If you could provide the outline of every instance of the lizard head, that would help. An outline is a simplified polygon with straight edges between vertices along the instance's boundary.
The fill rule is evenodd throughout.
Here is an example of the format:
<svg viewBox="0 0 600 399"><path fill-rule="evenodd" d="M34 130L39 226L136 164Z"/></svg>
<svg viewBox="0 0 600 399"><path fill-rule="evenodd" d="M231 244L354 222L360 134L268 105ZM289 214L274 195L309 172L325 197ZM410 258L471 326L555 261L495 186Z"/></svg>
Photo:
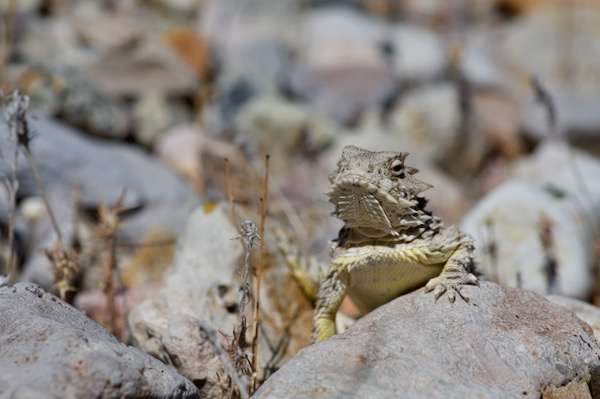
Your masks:
<svg viewBox="0 0 600 399"><path fill-rule="evenodd" d="M353 146L347 146L343 150L335 171L329 177L331 185L324 193L336 207L333 215L345 222L346 227L356 229L366 236L371 237L381 237L387 235L399 235L399 231L418 226L420 222L418 218L411 217L420 206L422 199L418 198L418 194L432 187L412 176L419 171L405 164L406 152L395 152L387 151L373 152Z"/></svg>

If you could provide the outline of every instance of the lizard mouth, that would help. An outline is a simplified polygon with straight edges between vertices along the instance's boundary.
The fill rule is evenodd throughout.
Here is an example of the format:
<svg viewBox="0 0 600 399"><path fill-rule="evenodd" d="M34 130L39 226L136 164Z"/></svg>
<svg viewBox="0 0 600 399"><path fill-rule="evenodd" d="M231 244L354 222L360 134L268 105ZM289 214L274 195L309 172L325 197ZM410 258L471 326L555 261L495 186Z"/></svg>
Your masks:
<svg viewBox="0 0 600 399"><path fill-rule="evenodd" d="M354 175L347 175L332 185L323 193L330 197L330 201L335 205L335 211L334 215L344 221L347 227L371 228L377 230L382 231L388 234L393 234L393 228L386 211L387 207L402 208L409 208L413 206L413 203L403 198L396 198L386 190L382 189L372 182L362 177Z"/></svg>

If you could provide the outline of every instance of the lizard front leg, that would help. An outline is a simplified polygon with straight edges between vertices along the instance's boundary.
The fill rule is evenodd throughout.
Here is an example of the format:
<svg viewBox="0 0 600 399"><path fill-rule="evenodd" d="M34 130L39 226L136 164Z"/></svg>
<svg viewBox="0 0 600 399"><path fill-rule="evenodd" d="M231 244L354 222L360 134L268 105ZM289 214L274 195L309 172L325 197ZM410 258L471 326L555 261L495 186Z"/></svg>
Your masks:
<svg viewBox="0 0 600 399"><path fill-rule="evenodd" d="M464 285L469 284L478 285L478 281L476 276L470 272L473 262L473 251L474 247L472 238L468 236L464 236L460 243L454 250L446 262L439 276L430 280L425 287L425 292L433 292L435 301L445 293L448 292L448 298L450 302L454 302L456 298L456 292L465 302L470 303L470 300L464 290Z"/></svg>
<svg viewBox="0 0 600 399"><path fill-rule="evenodd" d="M346 294L348 281L347 270L341 269L339 265L334 264L323 280L321 281L317 297L316 307L314 313L312 338L313 342L323 341L335 334L335 317Z"/></svg>

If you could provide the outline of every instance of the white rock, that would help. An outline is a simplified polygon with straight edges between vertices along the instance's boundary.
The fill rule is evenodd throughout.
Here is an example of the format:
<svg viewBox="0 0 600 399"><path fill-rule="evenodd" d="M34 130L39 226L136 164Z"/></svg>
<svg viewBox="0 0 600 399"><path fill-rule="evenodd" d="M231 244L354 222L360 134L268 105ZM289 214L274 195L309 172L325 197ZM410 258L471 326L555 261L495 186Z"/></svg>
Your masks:
<svg viewBox="0 0 600 399"><path fill-rule="evenodd" d="M592 230L586 219L586 215L567 198L557 198L550 192L538 186L523 181L508 181L495 189L480 201L463 220L461 228L475 238L477 263L485 274L508 286L520 286L538 293L557 293L575 297L584 298L588 296L593 285L592 270L593 263ZM550 292L548 277L548 257L545 252L541 236L542 218L547 218L551 224L551 247L556 263L556 271L555 292ZM495 251L490 252L490 244L494 247Z"/></svg>
<svg viewBox="0 0 600 399"><path fill-rule="evenodd" d="M438 35L428 29L414 25L407 25L403 24L396 27L392 33L391 43L394 51L394 62L395 73L398 78L404 81L415 82L424 82L429 81L441 75L447 64L446 53L443 42Z"/></svg>
<svg viewBox="0 0 600 399"><path fill-rule="evenodd" d="M426 86L407 93L396 107L391 116L391 129L394 134L401 136L404 142L408 147L401 151L405 151L419 153L419 156L431 159L442 156L448 150L455 139L457 131L460 125L460 113L458 97L458 92L455 86L449 83L443 83L430 86Z"/></svg>
<svg viewBox="0 0 600 399"><path fill-rule="evenodd" d="M345 6L317 8L309 13L300 28L301 33L298 42L299 58L307 68L328 68L342 65L379 66L384 62L380 47L386 37L386 25L380 21L356 10Z"/></svg>

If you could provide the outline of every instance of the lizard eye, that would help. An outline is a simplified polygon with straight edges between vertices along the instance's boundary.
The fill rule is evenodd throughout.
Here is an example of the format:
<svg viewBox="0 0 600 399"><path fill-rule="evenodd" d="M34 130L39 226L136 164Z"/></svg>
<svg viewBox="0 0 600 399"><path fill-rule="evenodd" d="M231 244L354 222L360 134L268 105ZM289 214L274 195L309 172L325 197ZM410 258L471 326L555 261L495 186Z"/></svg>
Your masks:
<svg viewBox="0 0 600 399"><path fill-rule="evenodd" d="M403 178L404 176L403 166L402 161L398 160L395 160L391 165L391 169L393 173L393 175L398 177Z"/></svg>

